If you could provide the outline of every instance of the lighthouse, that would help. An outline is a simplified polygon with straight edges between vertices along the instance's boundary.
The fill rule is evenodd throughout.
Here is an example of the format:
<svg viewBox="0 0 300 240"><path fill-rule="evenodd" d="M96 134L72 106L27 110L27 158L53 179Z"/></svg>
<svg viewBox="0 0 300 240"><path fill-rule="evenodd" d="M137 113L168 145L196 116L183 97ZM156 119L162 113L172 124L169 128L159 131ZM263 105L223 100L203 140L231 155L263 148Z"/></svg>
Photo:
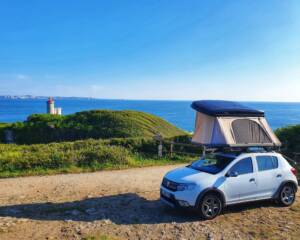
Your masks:
<svg viewBox="0 0 300 240"><path fill-rule="evenodd" d="M52 97L49 97L48 101L47 102L47 113L50 114L55 114L55 112L54 101Z"/></svg>
<svg viewBox="0 0 300 240"><path fill-rule="evenodd" d="M57 115L61 115L62 113L62 108L55 108L54 101L55 100L51 97L49 97L47 103L47 112L48 114Z"/></svg>

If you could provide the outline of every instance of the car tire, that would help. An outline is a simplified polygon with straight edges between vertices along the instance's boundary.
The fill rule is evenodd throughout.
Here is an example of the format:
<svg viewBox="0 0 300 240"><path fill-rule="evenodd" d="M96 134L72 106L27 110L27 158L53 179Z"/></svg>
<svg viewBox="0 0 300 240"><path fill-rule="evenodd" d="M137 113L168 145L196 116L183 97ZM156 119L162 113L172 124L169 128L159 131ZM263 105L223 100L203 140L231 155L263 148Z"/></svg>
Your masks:
<svg viewBox="0 0 300 240"><path fill-rule="evenodd" d="M291 184L285 184L280 190L279 195L277 201L278 201L280 205L285 206L289 206L293 204L295 200L296 196L296 192L294 186Z"/></svg>
<svg viewBox="0 0 300 240"><path fill-rule="evenodd" d="M213 219L221 213L223 205L221 199L217 194L209 193L202 197L202 198L198 206L198 210L202 219L209 220Z"/></svg>

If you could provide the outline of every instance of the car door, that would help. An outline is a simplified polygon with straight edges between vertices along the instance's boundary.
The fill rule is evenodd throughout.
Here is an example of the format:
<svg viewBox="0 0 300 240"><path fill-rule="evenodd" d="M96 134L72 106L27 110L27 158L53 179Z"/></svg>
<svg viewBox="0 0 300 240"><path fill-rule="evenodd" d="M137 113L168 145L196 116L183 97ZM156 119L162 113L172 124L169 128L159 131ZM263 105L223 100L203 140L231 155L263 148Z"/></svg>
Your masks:
<svg viewBox="0 0 300 240"><path fill-rule="evenodd" d="M278 188L280 184L282 181L282 177L283 177L279 167L279 162L277 157L276 156L268 155L258 155L257 157L256 155L257 173L258 191L258 195L257 197L262 199L265 198L271 198Z"/></svg>
<svg viewBox="0 0 300 240"><path fill-rule="evenodd" d="M226 175L225 185L227 202L232 203L246 201L255 199L257 192L257 185L255 172L253 166L253 160L251 157L247 157L240 160L232 166L229 170Z"/></svg>

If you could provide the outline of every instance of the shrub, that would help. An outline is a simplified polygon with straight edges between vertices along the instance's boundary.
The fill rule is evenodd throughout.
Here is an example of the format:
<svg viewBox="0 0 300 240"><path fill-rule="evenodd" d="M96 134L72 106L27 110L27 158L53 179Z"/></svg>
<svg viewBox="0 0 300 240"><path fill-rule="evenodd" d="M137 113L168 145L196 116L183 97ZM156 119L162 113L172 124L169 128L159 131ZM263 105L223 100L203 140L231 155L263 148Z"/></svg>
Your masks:
<svg viewBox="0 0 300 240"><path fill-rule="evenodd" d="M275 132L278 137L282 143L283 145L283 147L282 148L285 153L291 157L295 157L295 153L300 153L300 125L295 125L293 126L289 126L282 128L277 129Z"/></svg>
<svg viewBox="0 0 300 240"><path fill-rule="evenodd" d="M114 139L98 140L92 139L70 142L66 142L43 144L23 145L9 144L0 144L0 177L53 173L86 171L104 169L116 169L139 166L156 165L187 162L193 159L189 156L179 156L175 154L172 156L166 155L162 158L157 158L157 145L155 141L151 139L131 138L126 139Z"/></svg>
<svg viewBox="0 0 300 240"><path fill-rule="evenodd" d="M6 123L0 123L0 143L5 141L5 131L8 127L9 129L10 124Z"/></svg>
<svg viewBox="0 0 300 240"><path fill-rule="evenodd" d="M293 165L298 171L298 178L300 181L300 123L299 125L289 126L277 129L275 133L283 144L282 148L282 152L286 155L294 160L298 164L294 164L293 160L289 162Z"/></svg>
<svg viewBox="0 0 300 240"><path fill-rule="evenodd" d="M105 164L118 165L129 165L131 156L130 152L123 147L106 145L100 142L94 142L94 145L87 145L79 147L72 143L59 143L49 144L27 145L10 145L0 144L0 172L11 171L27 171L41 168L44 169L50 169L67 168L72 166L79 167L96 167L100 170Z"/></svg>

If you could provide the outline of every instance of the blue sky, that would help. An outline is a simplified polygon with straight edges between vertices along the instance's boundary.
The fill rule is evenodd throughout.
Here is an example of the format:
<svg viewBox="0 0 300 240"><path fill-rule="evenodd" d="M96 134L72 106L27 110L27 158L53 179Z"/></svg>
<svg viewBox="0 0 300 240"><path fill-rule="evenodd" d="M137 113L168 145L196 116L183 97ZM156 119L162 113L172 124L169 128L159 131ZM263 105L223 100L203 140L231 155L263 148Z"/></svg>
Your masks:
<svg viewBox="0 0 300 240"><path fill-rule="evenodd" d="M253 101L300 101L300 1L294 0L261 0L221 1L213 0L201 1L197 0L125 1L105 1L97 0L81 1L53 0L43 1L3 0L0 4L0 94L23 94L65 96L85 96L102 98L129 99L222 99Z"/></svg>

